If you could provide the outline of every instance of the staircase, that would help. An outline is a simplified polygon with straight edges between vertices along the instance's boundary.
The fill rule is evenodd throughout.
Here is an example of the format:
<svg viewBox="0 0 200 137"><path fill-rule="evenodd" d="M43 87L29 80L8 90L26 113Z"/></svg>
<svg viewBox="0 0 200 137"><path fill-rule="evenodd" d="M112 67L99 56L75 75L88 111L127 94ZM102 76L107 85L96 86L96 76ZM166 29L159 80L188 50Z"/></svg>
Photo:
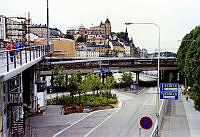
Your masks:
<svg viewBox="0 0 200 137"><path fill-rule="evenodd" d="M22 118L21 118L17 121L13 121L11 127L11 131L12 137L23 137L25 133L25 120Z"/></svg>

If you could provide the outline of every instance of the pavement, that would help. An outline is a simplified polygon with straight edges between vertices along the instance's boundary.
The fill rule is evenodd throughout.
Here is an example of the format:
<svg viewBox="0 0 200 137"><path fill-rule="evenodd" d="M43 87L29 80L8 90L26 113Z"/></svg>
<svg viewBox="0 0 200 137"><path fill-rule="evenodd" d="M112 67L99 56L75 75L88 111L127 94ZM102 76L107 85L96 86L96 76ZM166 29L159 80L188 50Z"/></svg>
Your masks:
<svg viewBox="0 0 200 137"><path fill-rule="evenodd" d="M161 126L161 128L159 132L159 137L200 137L200 125L199 127L200 119L200 112L196 111L194 107L194 103L192 99L189 99L187 102L185 95L180 94L179 96L179 100L168 100L167 107L164 117L163 122Z"/></svg>

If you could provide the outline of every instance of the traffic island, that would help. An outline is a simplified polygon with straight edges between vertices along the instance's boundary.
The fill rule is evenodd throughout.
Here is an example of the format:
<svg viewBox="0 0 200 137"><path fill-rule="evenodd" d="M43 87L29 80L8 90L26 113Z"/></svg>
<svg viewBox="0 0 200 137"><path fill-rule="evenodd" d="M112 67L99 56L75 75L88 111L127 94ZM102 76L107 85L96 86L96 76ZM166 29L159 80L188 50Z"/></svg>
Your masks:
<svg viewBox="0 0 200 137"><path fill-rule="evenodd" d="M98 93L98 95L96 94L92 94L88 95L88 94L81 95L81 104L83 105L79 105L80 99L79 101L80 97L79 96L75 96L72 104L72 100L71 96L63 96L49 100L48 101L48 105L63 105L63 107L61 107L61 114L66 114L77 113L88 112L105 109L110 109L116 107L118 101L116 95L117 94L105 93L107 94Z"/></svg>

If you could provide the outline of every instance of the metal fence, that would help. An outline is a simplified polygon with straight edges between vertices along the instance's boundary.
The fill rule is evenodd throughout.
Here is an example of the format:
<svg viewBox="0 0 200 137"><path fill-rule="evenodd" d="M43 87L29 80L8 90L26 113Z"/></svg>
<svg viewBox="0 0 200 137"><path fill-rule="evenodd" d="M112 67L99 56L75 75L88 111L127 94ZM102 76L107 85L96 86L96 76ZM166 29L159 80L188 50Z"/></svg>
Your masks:
<svg viewBox="0 0 200 137"><path fill-rule="evenodd" d="M15 49L11 50L1 50L0 53L0 73L7 72L11 71L11 70L23 65L30 62L42 57L49 54L51 49L51 45L33 45L35 46L30 46L22 48Z"/></svg>

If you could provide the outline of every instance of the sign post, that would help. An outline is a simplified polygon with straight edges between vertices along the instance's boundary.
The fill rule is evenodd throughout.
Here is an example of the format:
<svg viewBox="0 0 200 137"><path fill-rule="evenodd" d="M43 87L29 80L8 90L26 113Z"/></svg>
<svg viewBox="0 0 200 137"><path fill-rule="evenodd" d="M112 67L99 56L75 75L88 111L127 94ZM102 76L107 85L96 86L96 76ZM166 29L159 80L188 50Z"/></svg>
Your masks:
<svg viewBox="0 0 200 137"><path fill-rule="evenodd" d="M161 83L160 86L160 99L167 99L178 100L178 94L179 84L175 83Z"/></svg>

